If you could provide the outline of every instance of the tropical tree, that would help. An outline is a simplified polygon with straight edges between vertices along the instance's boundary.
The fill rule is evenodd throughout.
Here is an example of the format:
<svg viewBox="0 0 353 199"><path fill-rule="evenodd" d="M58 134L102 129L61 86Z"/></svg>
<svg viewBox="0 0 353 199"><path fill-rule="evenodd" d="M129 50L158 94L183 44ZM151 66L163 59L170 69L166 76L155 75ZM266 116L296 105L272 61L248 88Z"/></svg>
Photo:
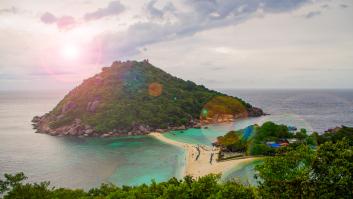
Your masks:
<svg viewBox="0 0 353 199"><path fill-rule="evenodd" d="M256 177L260 179L259 182L259 186L260 194L267 198L303 198L307 193L307 185L311 169L310 165L314 157L314 151L307 146L302 145L295 150L290 151L283 155L265 158L263 163L256 166L256 170L260 173Z"/></svg>

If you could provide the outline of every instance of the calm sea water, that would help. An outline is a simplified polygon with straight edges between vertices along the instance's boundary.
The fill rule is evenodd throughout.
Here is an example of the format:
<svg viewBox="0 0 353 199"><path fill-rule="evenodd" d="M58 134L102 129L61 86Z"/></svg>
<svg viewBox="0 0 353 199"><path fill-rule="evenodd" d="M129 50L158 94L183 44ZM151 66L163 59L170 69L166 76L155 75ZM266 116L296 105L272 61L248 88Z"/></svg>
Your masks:
<svg viewBox="0 0 353 199"><path fill-rule="evenodd" d="M84 188L90 188L98 185L103 182L112 182L119 185L134 185L144 183L149 183L153 178L157 181L164 181L174 176L179 177L183 168L185 161L185 154L184 150L178 148L161 142L148 136L117 138L82 138L54 137L42 134L35 134L31 127L31 118L35 115L40 115L52 109L64 94L60 92L0 92L0 175L22 171L28 176L30 181L50 181L53 185L58 186Z"/></svg>
<svg viewBox="0 0 353 199"><path fill-rule="evenodd" d="M120 185L125 184L131 185L150 182L151 179L163 181L173 176L179 176L184 165L185 157L185 152L178 148L163 143L147 136L118 138L74 138L54 137L42 134L37 134L32 130L30 121L34 115L40 115L52 109L65 94L61 92L0 92L0 174L23 171L33 181L50 180L56 186L90 188L98 185L103 182L112 182ZM169 138L189 143L210 144L217 136L222 135L230 130L242 128L255 123L262 123L269 120L321 132L329 128L341 125L353 126L353 91L347 90L286 91L256 90L226 90L228 94L238 96L263 109L271 115L259 118L246 119L229 124L215 125L210 125L208 129L190 129L186 131L169 133L165 135ZM228 172L227 176L250 176L252 165L241 168L235 168L232 172Z"/></svg>

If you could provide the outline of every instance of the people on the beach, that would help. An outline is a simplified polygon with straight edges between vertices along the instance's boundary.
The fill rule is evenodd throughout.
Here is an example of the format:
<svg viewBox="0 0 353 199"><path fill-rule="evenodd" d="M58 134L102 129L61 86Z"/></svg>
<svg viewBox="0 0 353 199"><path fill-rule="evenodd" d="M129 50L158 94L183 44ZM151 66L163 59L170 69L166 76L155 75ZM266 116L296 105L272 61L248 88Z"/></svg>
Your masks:
<svg viewBox="0 0 353 199"><path fill-rule="evenodd" d="M211 153L210 158L210 164L212 164L213 157L214 153Z"/></svg>
<svg viewBox="0 0 353 199"><path fill-rule="evenodd" d="M198 144L196 147L198 153L196 157L196 159L197 161L201 153L199 146Z"/></svg>

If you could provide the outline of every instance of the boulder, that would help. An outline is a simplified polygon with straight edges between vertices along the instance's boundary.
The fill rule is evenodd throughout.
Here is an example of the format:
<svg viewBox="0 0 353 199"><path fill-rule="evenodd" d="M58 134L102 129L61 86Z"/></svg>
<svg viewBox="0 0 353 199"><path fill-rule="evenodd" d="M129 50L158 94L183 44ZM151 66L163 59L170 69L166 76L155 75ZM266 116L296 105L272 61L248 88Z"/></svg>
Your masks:
<svg viewBox="0 0 353 199"><path fill-rule="evenodd" d="M110 137L110 136L107 132L106 134L102 134L101 137L105 138L106 137Z"/></svg>
<svg viewBox="0 0 353 199"><path fill-rule="evenodd" d="M70 101L68 102L63 106L61 111L62 113L66 113L76 108L76 106L77 106L74 102Z"/></svg>
<svg viewBox="0 0 353 199"><path fill-rule="evenodd" d="M175 130L186 130L186 126L184 125L178 127L176 127Z"/></svg>
<svg viewBox="0 0 353 199"><path fill-rule="evenodd" d="M86 110L90 112L95 112L100 103L100 101L96 99L97 100L91 101L93 102L88 102Z"/></svg>
<svg viewBox="0 0 353 199"><path fill-rule="evenodd" d="M66 116L63 114L59 114L61 115L56 116L57 120L59 120L63 118L64 117Z"/></svg>
<svg viewBox="0 0 353 199"><path fill-rule="evenodd" d="M89 135L93 133L94 131L95 130L89 128L85 130L84 133L85 134Z"/></svg>
<svg viewBox="0 0 353 199"><path fill-rule="evenodd" d="M35 116L34 118L33 116L32 122L35 123L39 122L41 119L41 117L39 116Z"/></svg>
<svg viewBox="0 0 353 199"><path fill-rule="evenodd" d="M248 116L251 117L257 117L265 115L265 114L262 109L255 107L253 107L249 109L248 112Z"/></svg>

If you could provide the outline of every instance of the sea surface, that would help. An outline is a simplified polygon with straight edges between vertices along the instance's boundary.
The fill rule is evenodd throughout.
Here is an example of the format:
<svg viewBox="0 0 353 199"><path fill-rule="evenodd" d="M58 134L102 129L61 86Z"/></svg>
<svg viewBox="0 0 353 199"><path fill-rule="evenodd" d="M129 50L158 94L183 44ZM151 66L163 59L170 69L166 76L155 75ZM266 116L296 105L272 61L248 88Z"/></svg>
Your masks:
<svg viewBox="0 0 353 199"><path fill-rule="evenodd" d="M166 180L173 176L179 177L184 167L185 161L185 151L176 147L166 144L148 136L116 138L82 138L54 137L47 135L34 133L30 121L34 115L41 115L52 109L60 100L66 92L47 91L19 92L0 91L0 175L23 171L29 177L29 181L51 181L52 185L64 187L89 188L97 186L103 182L110 182L120 185L134 185L150 182L152 178L158 182ZM171 132L165 135L167 138L189 143L210 145L219 135L224 134L230 130L239 129L255 123L260 124L269 120L314 131L322 132L330 128L342 125L353 126L353 90L292 90L288 91L274 90L225 90L227 94L238 96L256 106L260 107L270 115L258 118L250 118L237 121L233 123L217 125L207 125L208 129L190 129L185 131ZM253 164L236 167L225 175L223 179L238 177L248 182L253 179L246 180L247 176L253 176Z"/></svg>

